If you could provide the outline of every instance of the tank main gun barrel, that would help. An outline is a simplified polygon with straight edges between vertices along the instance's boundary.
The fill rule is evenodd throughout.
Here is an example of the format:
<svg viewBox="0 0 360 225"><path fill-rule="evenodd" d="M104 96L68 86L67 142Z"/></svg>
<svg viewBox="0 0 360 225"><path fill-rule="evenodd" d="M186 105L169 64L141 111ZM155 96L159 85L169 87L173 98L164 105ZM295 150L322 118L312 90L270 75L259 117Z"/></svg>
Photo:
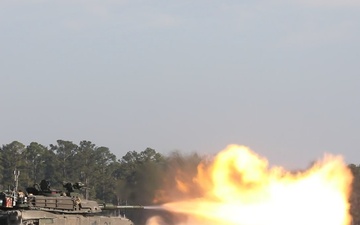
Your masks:
<svg viewBox="0 0 360 225"><path fill-rule="evenodd" d="M136 205L122 205L118 206L111 204L99 204L100 208L100 209L105 210L122 209L144 209L144 206Z"/></svg>

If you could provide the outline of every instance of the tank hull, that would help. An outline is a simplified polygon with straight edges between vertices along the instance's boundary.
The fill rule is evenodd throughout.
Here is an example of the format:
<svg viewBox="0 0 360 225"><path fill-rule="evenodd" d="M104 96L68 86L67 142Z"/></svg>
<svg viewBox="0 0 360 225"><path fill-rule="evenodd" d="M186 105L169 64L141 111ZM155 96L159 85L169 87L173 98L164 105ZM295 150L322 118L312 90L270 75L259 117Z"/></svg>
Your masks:
<svg viewBox="0 0 360 225"><path fill-rule="evenodd" d="M132 221L126 218L120 217L104 216L92 215L70 214L60 214L39 210L4 210L0 212L0 224L3 225L46 225L50 224L55 225L133 225Z"/></svg>

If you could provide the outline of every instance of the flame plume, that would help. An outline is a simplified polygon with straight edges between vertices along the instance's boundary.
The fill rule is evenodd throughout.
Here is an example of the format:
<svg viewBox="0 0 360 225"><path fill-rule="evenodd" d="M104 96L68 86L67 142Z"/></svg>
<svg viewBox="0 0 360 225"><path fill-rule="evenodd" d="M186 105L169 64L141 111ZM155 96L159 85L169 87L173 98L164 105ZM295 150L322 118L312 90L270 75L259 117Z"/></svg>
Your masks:
<svg viewBox="0 0 360 225"><path fill-rule="evenodd" d="M197 225L202 224L211 225L215 224L228 225L321 225L350 225L351 219L349 212L349 197L352 178L350 171L340 156L327 155L320 161L315 163L310 169L300 172L288 172L280 167L273 167L269 168L267 160L259 156L244 146L230 145L216 156L211 165L200 164L198 168L198 175L192 180L201 191L201 197L168 203L163 206L167 210L188 215L188 224ZM191 190L191 188L186 188L185 183L181 183L181 190Z"/></svg>

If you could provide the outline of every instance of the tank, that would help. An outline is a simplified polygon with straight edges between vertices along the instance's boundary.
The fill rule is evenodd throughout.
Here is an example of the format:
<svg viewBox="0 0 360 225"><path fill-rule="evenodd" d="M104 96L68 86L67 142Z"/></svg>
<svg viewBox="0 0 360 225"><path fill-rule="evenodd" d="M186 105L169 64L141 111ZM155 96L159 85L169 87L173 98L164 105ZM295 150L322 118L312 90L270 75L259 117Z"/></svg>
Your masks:
<svg viewBox="0 0 360 225"><path fill-rule="evenodd" d="M73 184L65 181L63 185L66 191L53 190L50 186L50 182L46 180L42 180L39 184L26 188L26 191L18 190L17 183L18 172L14 172L15 176L15 184L13 190L4 191L0 193L0 225L46 225L50 224L57 225L133 225L133 222L124 216L107 216L102 213L105 210L110 210L128 208L144 208L141 206L116 206L103 204L99 204L98 202L82 198L80 194L74 191L85 186L79 182Z"/></svg>

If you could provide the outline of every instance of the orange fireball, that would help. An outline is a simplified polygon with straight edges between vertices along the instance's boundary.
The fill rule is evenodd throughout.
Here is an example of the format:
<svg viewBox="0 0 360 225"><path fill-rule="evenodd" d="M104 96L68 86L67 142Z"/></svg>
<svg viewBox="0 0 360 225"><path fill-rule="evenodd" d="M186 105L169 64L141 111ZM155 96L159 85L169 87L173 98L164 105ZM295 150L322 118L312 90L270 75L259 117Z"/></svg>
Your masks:
<svg viewBox="0 0 360 225"><path fill-rule="evenodd" d="M322 225L349 225L351 221L348 202L352 178L351 172L343 161L341 157L337 156L326 155L323 160L316 163L308 170L301 172L288 172L280 167L269 167L267 160L256 154L244 146L231 145L218 154L210 166L199 165L197 178L192 179L200 189L202 194L200 198L168 203L163 206L167 210L188 215L189 220L187 224L197 225L202 224L210 225L214 224L219 225ZM179 181L182 190L190 190Z"/></svg>

